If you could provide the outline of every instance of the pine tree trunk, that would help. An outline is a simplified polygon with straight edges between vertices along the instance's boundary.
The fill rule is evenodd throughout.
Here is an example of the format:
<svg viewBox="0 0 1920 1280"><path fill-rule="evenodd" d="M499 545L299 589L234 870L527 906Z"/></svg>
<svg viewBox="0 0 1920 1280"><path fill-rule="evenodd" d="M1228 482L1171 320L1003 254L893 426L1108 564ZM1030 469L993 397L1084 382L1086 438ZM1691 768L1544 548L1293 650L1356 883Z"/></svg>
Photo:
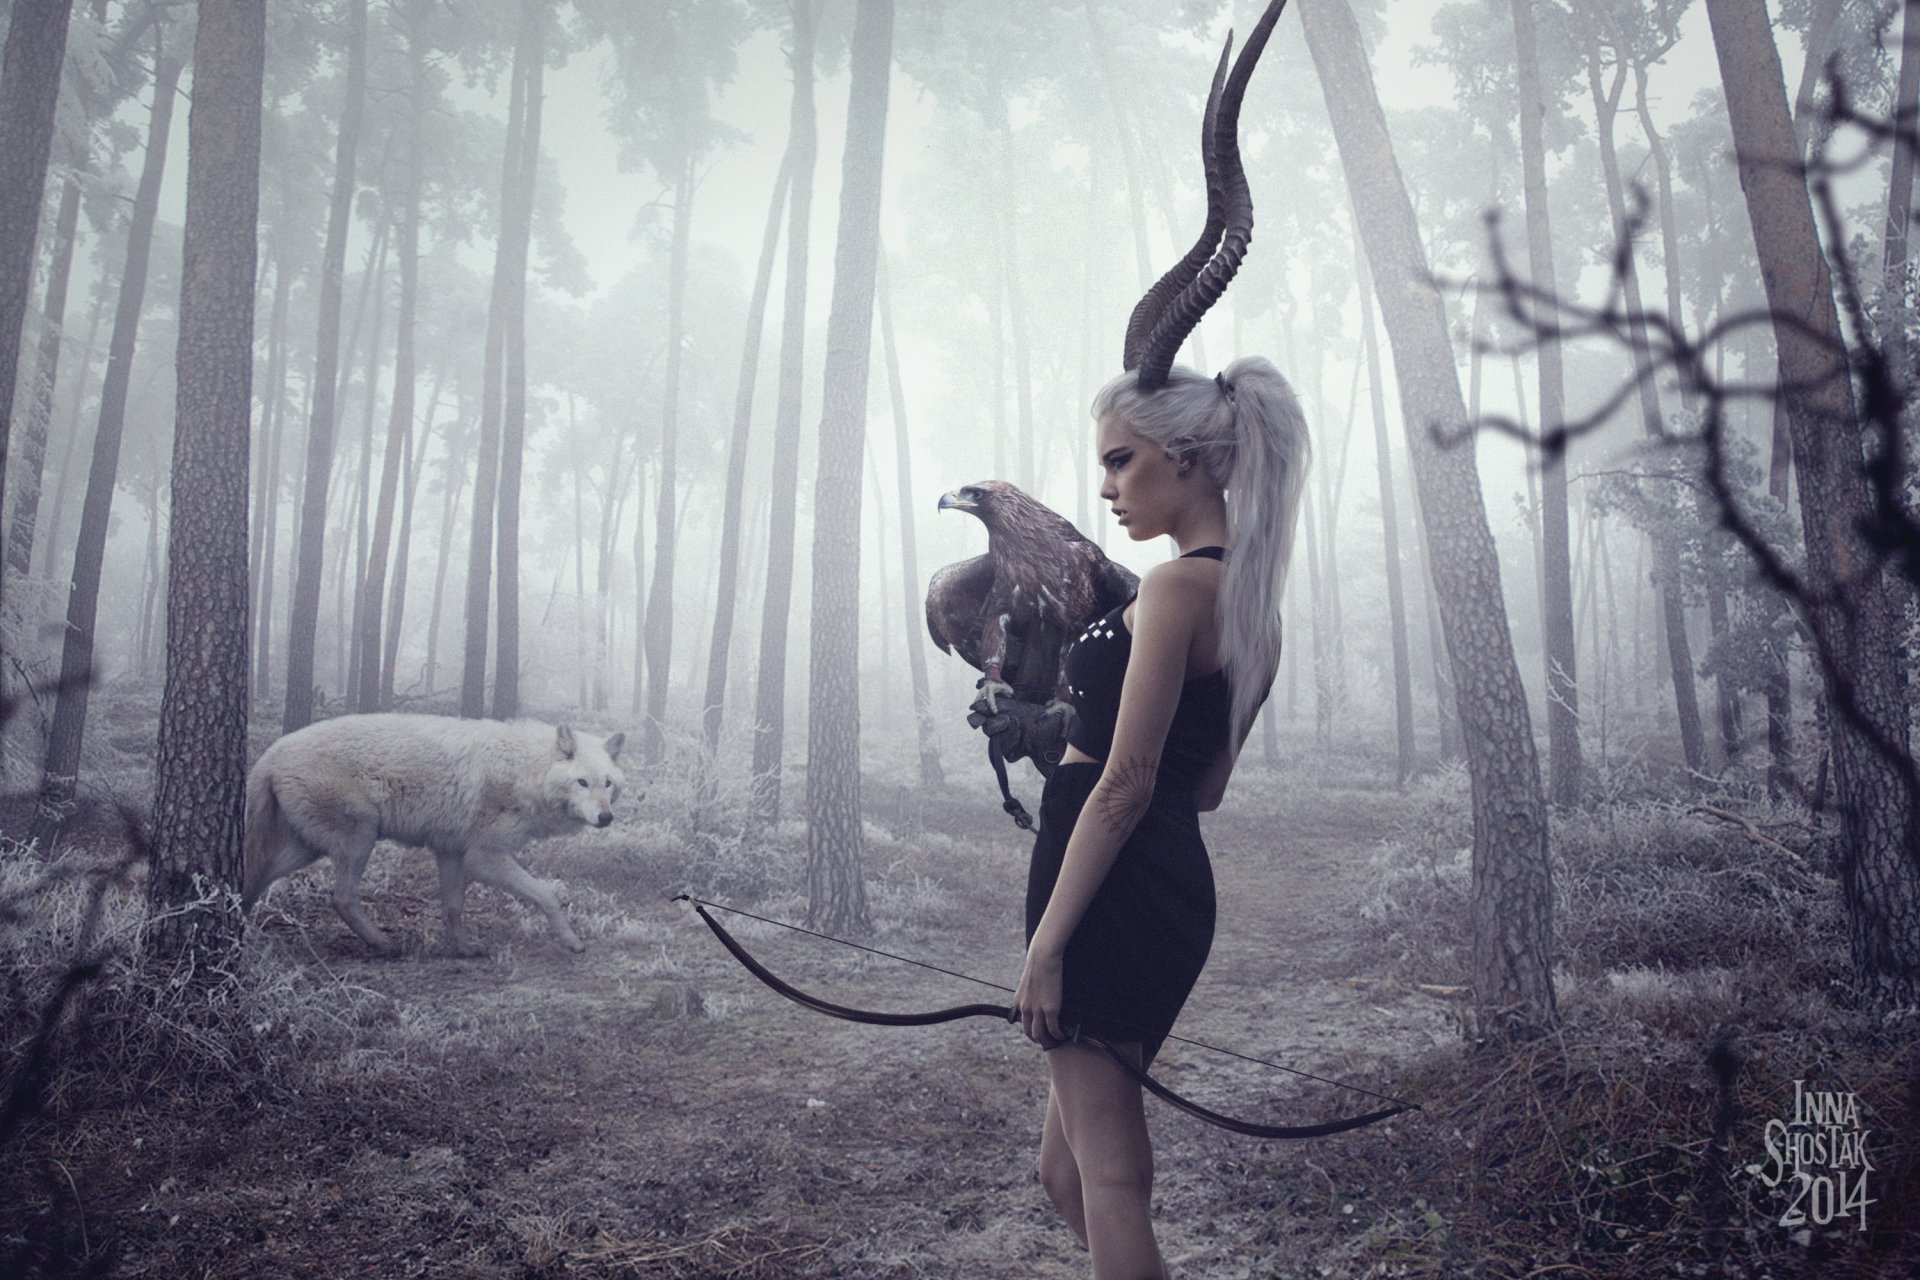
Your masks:
<svg viewBox="0 0 1920 1280"><path fill-rule="evenodd" d="M1781 159L1797 154L1777 48L1764 11L1737 0L1707 0L1747 206L1775 327L1799 490L1807 577L1814 593L1804 610L1816 642L1829 710L1830 750L1841 825L1839 861L1856 985L1869 1005L1912 1005L1920 996L1920 801L1909 735L1911 709L1900 663L1900 616L1880 562L1865 535L1872 516L1860 424L1846 365L1836 354L1845 350L1804 177Z"/></svg>
<svg viewBox="0 0 1920 1280"><path fill-rule="evenodd" d="M355 160L366 95L367 0L350 0L346 95L340 125L319 297L320 313L304 484L288 639L288 669L282 733L296 731L312 721L315 653L325 546L326 514L337 423L337 386L344 265L355 191Z"/></svg>
<svg viewBox="0 0 1920 1280"><path fill-rule="evenodd" d="M828 932L860 934L871 929L862 869L864 840L861 807L859 645L861 485L893 27L893 0L859 0L850 53L851 86L825 368L818 479L815 486L807 771L808 925Z"/></svg>
<svg viewBox="0 0 1920 1280"><path fill-rule="evenodd" d="M1567 454L1564 448L1546 448L1541 456L1542 619L1549 747L1549 796L1555 805L1572 808L1580 802L1582 775L1576 633L1572 616L1571 560L1568 524ZM1516 62L1530 276L1536 287L1554 291L1557 281L1545 173L1543 122L1545 109L1537 48L1534 0L1510 0L1517 52ZM1558 339L1548 336L1537 348L1539 387L1539 423L1542 436L1561 429L1566 421L1563 355Z"/></svg>
<svg viewBox="0 0 1920 1280"><path fill-rule="evenodd" d="M876 285L884 357L888 374L891 411L895 426L897 484L899 496L902 569L902 610L923 786L940 787L946 783L939 754L926 661L924 607L917 564L916 523L912 516L915 490L913 484L907 410L894 333L887 259L883 251L878 259Z"/></svg>
<svg viewBox="0 0 1920 1280"><path fill-rule="evenodd" d="M399 257L400 291L396 329L394 385L377 503L361 581L358 640L360 654L357 705L362 711L378 711L387 700L382 688L390 689L382 632L388 554L404 452L413 428L415 388L415 332L417 307L423 127L427 107L426 52L421 25L426 12L417 0L407 14L410 78L407 185L400 195Z"/></svg>
<svg viewBox="0 0 1920 1280"><path fill-rule="evenodd" d="M1679 549L1672 537L1662 533L1654 536L1657 581L1671 684L1686 767L1696 774L1707 769L1704 736L1685 621ZM1618 65L1611 88L1602 88L1599 37L1589 21L1586 30L1586 60L1588 81L1598 123L1598 143L1615 244L1627 242L1628 228L1623 185L1614 144L1613 128L1627 67ZM1652 371L1652 359L1645 327L1635 256L1630 251L1621 258L1623 291L1629 317L1628 342L1636 377L1638 401L1644 433L1657 441L1666 435Z"/></svg>
<svg viewBox="0 0 1920 1280"><path fill-rule="evenodd" d="M56 572L57 556L61 553L64 516L76 469L74 461L78 450L86 388L110 289L104 281L95 281L87 332L74 373L72 394L69 400L60 467L55 476L46 537L40 540L42 547L42 574L50 578L61 577Z"/></svg>
<svg viewBox="0 0 1920 1280"><path fill-rule="evenodd" d="M1889 299L1881 328L1883 353L1888 366L1911 395L1913 378L1904 320L1912 315L1912 292L1908 262L1909 240L1914 214L1914 157L1912 147L1897 141L1893 149L1884 225L1882 275L1884 298ZM1920 12L1911 4L1903 9L1901 51L1896 92L1891 114L1898 119L1913 121L1920 110Z"/></svg>
<svg viewBox="0 0 1920 1280"><path fill-rule="evenodd" d="M1385 565L1393 662L1397 756L1396 784L1403 787L1414 771L1416 762L1409 642L1404 595L1397 507L1375 320L1372 281L1356 230L1355 245L1366 365L1382 515Z"/></svg>
<svg viewBox="0 0 1920 1280"><path fill-rule="evenodd" d="M1309 47L1318 72L1393 348L1435 587L1459 685L1458 704L1472 786L1474 842L1472 880L1473 972L1478 1034L1487 1038L1533 1035L1555 1019L1550 967L1552 887L1547 851L1547 817L1525 695L1513 654L1494 546L1483 503L1471 440L1443 450L1429 426L1469 421L1450 350L1442 301L1433 288L1414 213L1392 149L1357 23L1345 0L1320 0L1301 9Z"/></svg>
<svg viewBox="0 0 1920 1280"><path fill-rule="evenodd" d="M75 797L93 668L94 634L114 488L117 482L130 380L177 87L182 70L182 56L161 47L158 56L147 146L129 229L127 256L122 276L74 562L60 670L60 687L47 745L40 797L33 825L33 837L44 851L51 849Z"/></svg>
<svg viewBox="0 0 1920 1280"><path fill-rule="evenodd" d="M373 440L380 376L382 369L387 293L385 286L391 226L388 208L382 200L375 266L363 283L363 297L373 300L374 322L364 364L361 447L353 485L354 540L350 545L343 542L340 586L344 606L335 630L345 656L340 686L348 711L370 710L360 702L363 649L361 635L365 602L364 570L370 539L370 514L374 484ZM384 162L376 173L385 173Z"/></svg>
<svg viewBox="0 0 1920 1280"><path fill-rule="evenodd" d="M254 492L253 525L249 572L251 613L255 656L253 687L256 698L263 696L270 687L267 663L271 625L273 566L280 485L281 442L286 368L286 327L291 275L287 262L289 237L281 236L274 255L274 291L270 309L267 370L262 404Z"/></svg>
<svg viewBox="0 0 1920 1280"><path fill-rule="evenodd" d="M647 689L644 743L646 761L654 765L662 761L671 669L674 573L677 555L679 409L683 359L686 283L695 181L695 152L690 130L681 135L686 154L681 155L677 182L668 294L668 341L661 413L662 446L653 583L650 592L645 636Z"/></svg>
<svg viewBox="0 0 1920 1280"><path fill-rule="evenodd" d="M799 0L794 6L793 92L788 143L793 167L788 223L780 370L771 483L774 494L798 493L810 214L817 146L813 90L814 29L812 0ZM785 676L790 622L797 501L774 501L769 515L764 600L761 617L750 809L751 826L764 829L779 821L785 724Z"/></svg>
<svg viewBox="0 0 1920 1280"><path fill-rule="evenodd" d="M23 430L5 446L8 452L17 454L18 467L12 471L11 517L6 545L5 568L10 575L25 576L30 570L44 471L45 456L61 351L65 336L64 321L69 280L77 236L80 188L77 178L66 178L56 219L55 244L48 275L43 316Z"/></svg>
<svg viewBox="0 0 1920 1280"><path fill-rule="evenodd" d="M426 656L423 674L423 695L431 697L437 689L439 638L447 573L452 554L453 538L460 498L470 469L459 464L465 438L455 439L464 422L467 403L463 397L457 397L455 420L447 427L447 445L450 460L446 485L446 499L437 550L435 576L426 642Z"/></svg>
<svg viewBox="0 0 1920 1280"><path fill-rule="evenodd" d="M383 650L379 710L391 710L394 705L398 652L404 618L410 570L411 538L416 500L424 456L431 439L449 359L443 353L427 404L426 414L418 433L419 445L415 443L416 433L409 427L403 442L403 486L396 544L383 633Z"/></svg>
<svg viewBox="0 0 1920 1280"><path fill-rule="evenodd" d="M0 185L0 493L5 493L8 459L16 447L11 438L15 386L25 314L35 271L35 249L72 0L14 0L0 70L0 173L7 177Z"/></svg>
<svg viewBox="0 0 1920 1280"><path fill-rule="evenodd" d="M772 273L792 175L791 147L781 161L770 200L748 313L737 386L733 430L728 444L719 561L716 574L716 599L708 654L702 720L703 744L695 822L696 828L705 829L706 811L715 799L714 772L722 726L739 578L747 455L750 447L753 410Z"/></svg>
<svg viewBox="0 0 1920 1280"><path fill-rule="evenodd" d="M1026 324L1027 310L1022 289L1015 218L1019 206L1010 123L1003 107L998 117L1002 200L998 221L1000 251L1004 266L1015 382L1018 430L1017 469L1020 487L1030 494L1038 493L1035 465L1035 431L1030 342Z"/></svg>
<svg viewBox="0 0 1920 1280"><path fill-rule="evenodd" d="M513 257L514 208L522 172L521 150L526 118L527 53L533 38L529 29L538 19L533 5L523 0L512 71L507 134L500 189L501 228L497 242L484 352L481 416L469 539L460 715L478 719L486 716L486 676L495 538L495 517L499 498L503 397L503 365Z"/></svg>
<svg viewBox="0 0 1920 1280"><path fill-rule="evenodd" d="M188 173L169 540L167 672L160 717L148 900L154 918L144 940L149 954L171 958L233 945L241 922L229 896L180 912L199 897L194 876L237 888L241 881L248 714L247 504L262 92L265 60L265 0L200 0L188 145Z"/></svg>
<svg viewBox="0 0 1920 1280"><path fill-rule="evenodd" d="M506 285L506 328L503 335L506 385L502 428L497 553L499 580L497 595L496 666L493 713L496 719L511 719L520 714L519 676L520 586L519 557L520 510L526 423L525 317L532 214L540 148L544 70L543 0L525 0L523 39L528 41L525 63L527 84L523 127L519 146L521 163L510 246L513 256Z"/></svg>

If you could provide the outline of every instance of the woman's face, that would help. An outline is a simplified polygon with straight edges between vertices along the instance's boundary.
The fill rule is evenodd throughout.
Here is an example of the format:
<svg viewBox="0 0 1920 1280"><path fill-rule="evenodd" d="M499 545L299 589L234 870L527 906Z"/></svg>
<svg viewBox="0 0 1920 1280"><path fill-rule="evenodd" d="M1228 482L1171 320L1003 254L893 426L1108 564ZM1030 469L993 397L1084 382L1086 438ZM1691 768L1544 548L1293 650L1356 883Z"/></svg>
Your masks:
<svg viewBox="0 0 1920 1280"><path fill-rule="evenodd" d="M1111 504L1116 520L1126 529L1131 540L1144 541L1172 533L1176 517L1190 498L1189 488L1173 461L1153 442L1135 432L1116 414L1108 414L1099 421L1096 448L1102 476L1100 496Z"/></svg>

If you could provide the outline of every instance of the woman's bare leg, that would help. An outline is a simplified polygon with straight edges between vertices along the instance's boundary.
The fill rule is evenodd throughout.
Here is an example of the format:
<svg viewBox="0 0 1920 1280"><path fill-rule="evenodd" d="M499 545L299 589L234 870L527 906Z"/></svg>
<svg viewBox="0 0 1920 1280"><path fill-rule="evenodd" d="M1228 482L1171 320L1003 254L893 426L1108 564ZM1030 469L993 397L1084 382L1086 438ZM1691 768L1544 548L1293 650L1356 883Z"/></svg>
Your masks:
<svg viewBox="0 0 1920 1280"><path fill-rule="evenodd" d="M1079 1169L1067 1140L1056 1093L1050 1088L1040 1153L1039 1170L1043 1188L1083 1246L1088 1244Z"/></svg>
<svg viewBox="0 0 1920 1280"><path fill-rule="evenodd" d="M1053 1094L1068 1147L1079 1174L1085 1239L1092 1254L1095 1280L1163 1280L1166 1273L1149 1218L1153 1165L1140 1086L1101 1048L1070 1042L1047 1051ZM1117 1046L1139 1060L1139 1045Z"/></svg>

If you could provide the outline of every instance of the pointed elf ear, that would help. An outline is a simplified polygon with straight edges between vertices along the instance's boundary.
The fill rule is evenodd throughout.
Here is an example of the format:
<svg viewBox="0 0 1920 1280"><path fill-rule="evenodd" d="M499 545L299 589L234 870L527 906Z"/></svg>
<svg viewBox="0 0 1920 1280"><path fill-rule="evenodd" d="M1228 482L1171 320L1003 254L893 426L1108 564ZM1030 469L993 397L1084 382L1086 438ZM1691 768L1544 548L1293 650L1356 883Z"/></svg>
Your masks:
<svg viewBox="0 0 1920 1280"><path fill-rule="evenodd" d="M617 759L620 751L624 744L624 732L616 732L605 740L604 748L609 759Z"/></svg>
<svg viewBox="0 0 1920 1280"><path fill-rule="evenodd" d="M563 724L557 727L555 747L556 751L556 757L560 759L571 759L575 755L576 745L573 733L567 725Z"/></svg>

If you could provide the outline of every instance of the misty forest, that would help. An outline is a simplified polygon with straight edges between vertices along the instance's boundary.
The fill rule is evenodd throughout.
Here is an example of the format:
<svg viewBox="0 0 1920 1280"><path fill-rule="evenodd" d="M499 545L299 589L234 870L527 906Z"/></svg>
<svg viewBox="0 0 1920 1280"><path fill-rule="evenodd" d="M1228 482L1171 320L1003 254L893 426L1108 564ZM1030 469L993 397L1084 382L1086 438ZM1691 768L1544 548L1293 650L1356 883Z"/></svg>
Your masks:
<svg viewBox="0 0 1920 1280"><path fill-rule="evenodd" d="M1022 971L1028 860L1050 762L981 732L982 670L936 634L942 571L1011 554L976 486L996 480L1060 515L1131 578L1179 554L1115 522L1089 405L1121 365L1128 314L1210 218L1202 123L1220 50L1263 15L1256 0L0 0L0 1274L134 1276L1070 1277L1090 1266L1035 1174L1049 1087L1045 1055L997 1017L870 1027L783 999L773 982L860 1012L1004 1005ZM1246 86L1236 129L1254 216L1244 266L1177 355L1206 377L1258 354L1292 383L1312 439L1273 683L1205 833L1219 905L1211 957L1151 1075L1215 1121L1149 1095L1155 1229L1172 1276L1911 1276L1920 1273L1920 694L1920 273L1910 255L1920 143L1920 0L1291 0ZM297 745L363 714L527 746L573 816L492 859L389 839L261 869L247 843L352 766L401 797L470 786L382 738L341 737L331 767ZM473 785L501 823L546 811L492 776ZM249 798L249 773L282 779L272 813Z"/></svg>

